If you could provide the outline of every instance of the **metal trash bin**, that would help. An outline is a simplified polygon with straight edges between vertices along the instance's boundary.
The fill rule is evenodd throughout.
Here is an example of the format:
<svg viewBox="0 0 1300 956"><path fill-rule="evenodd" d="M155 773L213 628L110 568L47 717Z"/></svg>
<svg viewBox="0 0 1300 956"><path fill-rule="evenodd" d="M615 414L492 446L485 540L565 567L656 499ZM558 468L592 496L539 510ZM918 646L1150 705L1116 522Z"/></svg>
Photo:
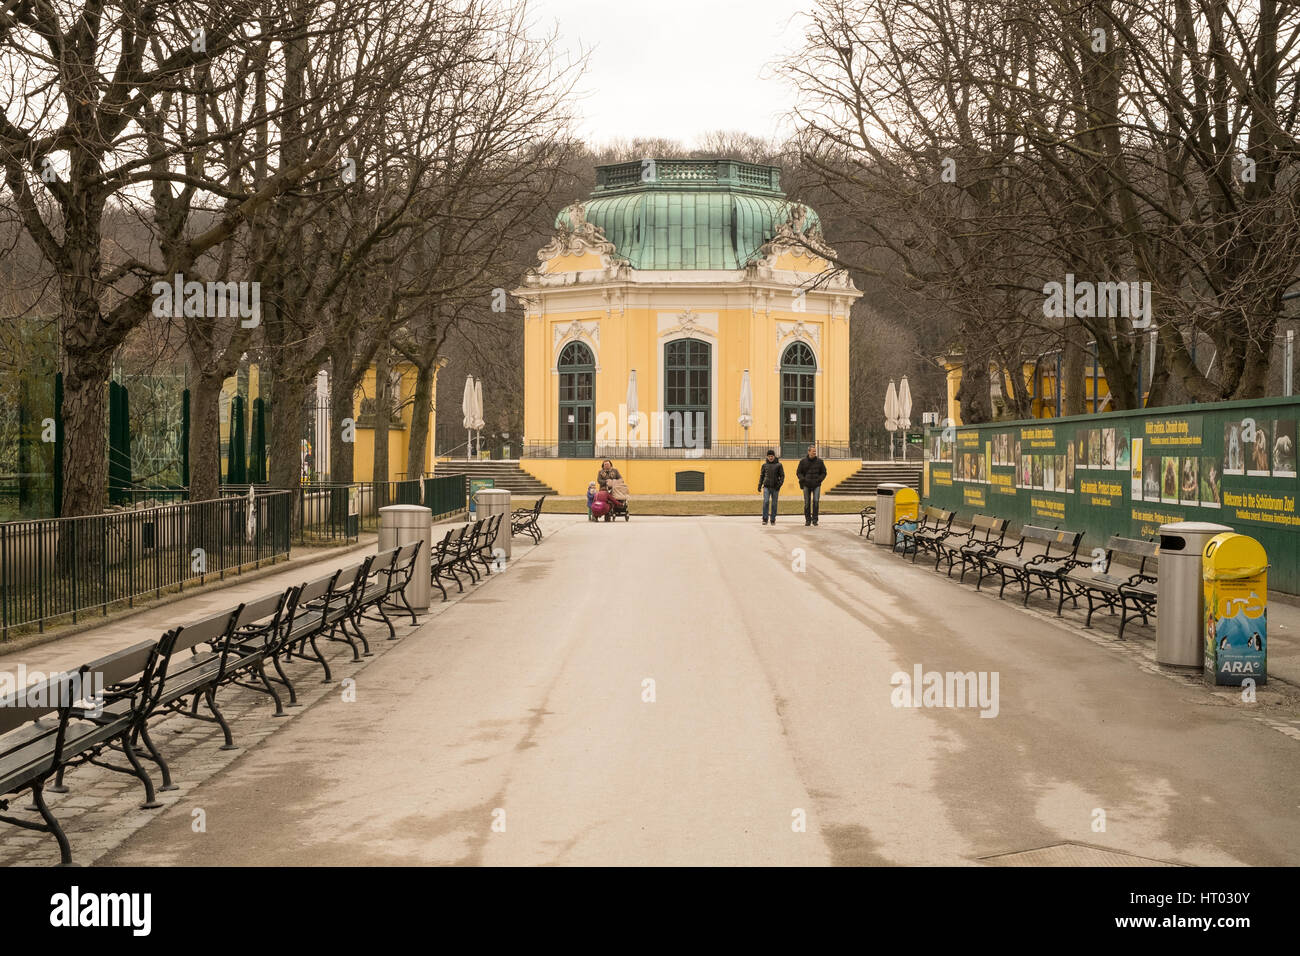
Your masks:
<svg viewBox="0 0 1300 956"><path fill-rule="evenodd" d="M489 542L490 551L495 557L499 548L508 560L512 555L510 526L511 493L508 489L480 488L475 494L477 505L477 518L488 519L497 514L505 515L499 525L494 539Z"/></svg>
<svg viewBox="0 0 1300 956"><path fill-rule="evenodd" d="M1204 660L1203 630L1204 610L1202 570L1203 551L1210 540L1220 533L1233 531L1231 527L1205 522L1178 522L1159 526L1159 569L1157 589L1156 661L1164 667L1201 671Z"/></svg>
<svg viewBox="0 0 1300 956"><path fill-rule="evenodd" d="M874 544L892 547L895 542L894 529L895 495L909 486L894 482L887 482L877 485L876 516L873 537Z"/></svg>
<svg viewBox="0 0 1300 956"><path fill-rule="evenodd" d="M378 538L378 553L418 541L424 541L423 545L417 552L416 561L411 578L404 590L405 597L412 609L418 612L427 611L431 602L431 573L432 511L428 508L416 505L393 505L379 509L380 524Z"/></svg>

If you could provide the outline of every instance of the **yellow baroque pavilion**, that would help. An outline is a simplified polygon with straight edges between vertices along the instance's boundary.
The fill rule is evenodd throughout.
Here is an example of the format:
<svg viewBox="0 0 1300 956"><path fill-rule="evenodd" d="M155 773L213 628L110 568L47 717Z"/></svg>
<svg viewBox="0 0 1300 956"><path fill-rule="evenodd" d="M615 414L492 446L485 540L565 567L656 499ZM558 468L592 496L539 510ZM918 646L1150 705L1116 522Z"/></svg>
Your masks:
<svg viewBox="0 0 1300 956"><path fill-rule="evenodd" d="M849 453L849 311L860 294L843 270L832 268L815 211L787 200L779 185L780 168L728 160L657 159L597 167L597 184L589 199L571 204L556 216L556 235L538 254L539 264L513 293L525 306L525 404L523 468L562 494L584 494L602 458L614 460L635 495L679 493L754 494L759 461L770 446L787 461L787 491L794 491L794 461L813 442L828 465L827 489L857 470L861 462Z"/></svg>

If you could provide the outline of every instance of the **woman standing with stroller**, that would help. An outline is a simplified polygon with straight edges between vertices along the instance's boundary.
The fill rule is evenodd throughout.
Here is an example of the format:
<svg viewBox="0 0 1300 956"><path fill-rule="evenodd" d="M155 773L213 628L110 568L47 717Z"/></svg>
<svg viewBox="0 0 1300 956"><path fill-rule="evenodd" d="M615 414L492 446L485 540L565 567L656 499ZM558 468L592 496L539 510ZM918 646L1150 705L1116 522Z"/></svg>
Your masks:
<svg viewBox="0 0 1300 956"><path fill-rule="evenodd" d="M597 482L601 490L608 490L608 481L611 479L621 479L622 477L619 471L615 468L610 460L605 460L602 463L597 476Z"/></svg>

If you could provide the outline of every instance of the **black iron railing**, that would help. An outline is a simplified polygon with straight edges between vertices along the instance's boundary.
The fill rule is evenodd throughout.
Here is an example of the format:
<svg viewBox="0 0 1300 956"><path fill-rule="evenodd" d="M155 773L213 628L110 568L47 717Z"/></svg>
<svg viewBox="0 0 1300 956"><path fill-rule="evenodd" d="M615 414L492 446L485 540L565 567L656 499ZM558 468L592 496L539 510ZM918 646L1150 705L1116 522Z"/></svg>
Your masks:
<svg viewBox="0 0 1300 956"><path fill-rule="evenodd" d="M106 615L113 606L128 606L189 584L203 583L241 569L288 556L290 544L290 494L284 490L258 494L252 503L243 496L70 518L24 520L0 524L0 639L7 639L12 629L34 626L43 631L50 623L74 622L97 610Z"/></svg>
<svg viewBox="0 0 1300 956"><path fill-rule="evenodd" d="M576 455L570 453L568 443L563 448L557 443L527 442L522 448L524 458L569 458L576 457L598 459L761 459L768 448L782 449L782 442L752 438L747 442L730 440L713 442L709 446L701 448L685 448L646 444L628 445L596 442L588 446L592 453ZM829 460L847 459L860 457L847 442L816 442L819 456ZM800 455L806 449L806 445L798 445Z"/></svg>
<svg viewBox="0 0 1300 956"><path fill-rule="evenodd" d="M429 507L436 519L464 511L467 506L467 482L463 474L436 478L411 479L383 482L319 483L304 484L300 491L294 541L299 544L317 543L335 540L355 540L360 533L377 530L380 509L390 505L411 504Z"/></svg>

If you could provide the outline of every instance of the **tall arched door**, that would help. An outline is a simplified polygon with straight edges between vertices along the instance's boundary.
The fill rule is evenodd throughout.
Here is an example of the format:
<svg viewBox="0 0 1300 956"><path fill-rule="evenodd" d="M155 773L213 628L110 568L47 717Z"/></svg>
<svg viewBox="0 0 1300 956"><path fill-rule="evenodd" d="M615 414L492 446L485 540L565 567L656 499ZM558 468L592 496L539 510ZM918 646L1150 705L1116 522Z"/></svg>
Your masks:
<svg viewBox="0 0 1300 956"><path fill-rule="evenodd" d="M807 446L814 443L816 430L815 385L816 361L811 349L805 343L797 342L790 345L783 354L781 364L781 450L783 458L797 458L806 452Z"/></svg>
<svg viewBox="0 0 1300 956"><path fill-rule="evenodd" d="M580 457L589 458L594 456L594 386L595 364L590 348L579 342L571 342L562 350L557 366L559 377L559 451L560 457Z"/></svg>

